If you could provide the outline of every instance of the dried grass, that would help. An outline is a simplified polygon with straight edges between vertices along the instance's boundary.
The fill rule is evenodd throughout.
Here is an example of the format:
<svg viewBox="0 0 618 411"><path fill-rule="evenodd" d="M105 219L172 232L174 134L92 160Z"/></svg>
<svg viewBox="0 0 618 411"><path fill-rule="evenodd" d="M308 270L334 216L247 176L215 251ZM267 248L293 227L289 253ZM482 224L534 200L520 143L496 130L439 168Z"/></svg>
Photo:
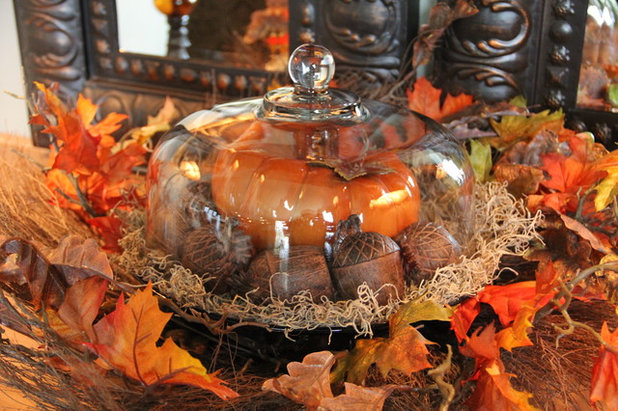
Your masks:
<svg viewBox="0 0 618 411"><path fill-rule="evenodd" d="M503 352L503 358L507 372L512 372L518 376L510 381L516 389L530 392L534 395L532 402L537 406L545 410L568 411L591 410L589 398L592 368L599 351L600 343L592 334L580 328L571 335L565 336L558 341L560 345L556 346L557 331L553 328L555 324L566 329L566 324L561 314L555 313L544 318L534 326L530 338L534 345L515 349L513 353ZM611 330L618 326L618 318L612 305L605 302L582 302L574 300L569 307L569 314L573 320L583 322L599 331L603 322L607 321Z"/></svg>
<svg viewBox="0 0 618 411"><path fill-rule="evenodd" d="M0 146L0 204L0 236L15 237L20 237L47 247L55 247L64 236L71 234L76 234L85 237L92 237L92 233L86 225L77 219L74 213L61 208L54 203L54 195L45 184L42 168L29 157L32 151L25 148L20 149L13 146Z"/></svg>
<svg viewBox="0 0 618 411"><path fill-rule="evenodd" d="M171 299L180 307L196 317L214 314L234 319L241 322L255 322L271 326L310 330L322 327L352 327L358 335L372 335L372 324L386 322L402 303L421 298L430 298L441 303L449 303L477 292L497 277L500 258L505 254L521 255L525 252L530 241L539 238L535 230L540 222L541 215L530 216L522 202L509 195L504 185L492 183L478 186L476 191L474 231L467 245L473 250L469 255L465 255L457 262L438 269L433 279L417 287L409 285L405 295L382 306L377 303L376 295L380 290L373 291L364 284L359 286L359 299L333 302L325 298L315 302L310 293L303 292L284 302L271 296L270 303L256 304L250 295L221 296L206 292L204 284L209 280L208 276L198 276L169 257L145 246L143 213L134 213L129 217L131 229L121 243L126 252L114 262L124 270L131 270L144 281L151 281L161 293Z"/></svg>

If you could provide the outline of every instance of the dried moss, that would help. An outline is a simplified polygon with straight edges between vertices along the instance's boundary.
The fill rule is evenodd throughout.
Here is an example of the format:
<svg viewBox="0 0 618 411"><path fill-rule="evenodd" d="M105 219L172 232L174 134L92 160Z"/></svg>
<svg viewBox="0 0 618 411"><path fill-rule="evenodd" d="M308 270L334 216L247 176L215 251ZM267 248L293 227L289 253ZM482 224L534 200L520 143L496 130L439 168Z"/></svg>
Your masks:
<svg viewBox="0 0 618 411"><path fill-rule="evenodd" d="M472 235L468 242L469 253L461 257L459 261L438 269L431 280L418 286L408 286L405 295L382 306L377 303L376 295L380 290L372 291L365 283L359 286L359 299L333 302L325 298L315 301L309 293L301 293L286 301L271 297L266 304L256 304L250 295L220 296L205 292L204 284L209 276L198 276L166 255L146 248L144 234L145 217L143 213L134 213L128 218L131 228L121 243L126 252L114 262L125 270L131 270L144 281L151 281L159 291L192 315L216 314L244 322L256 322L295 329L311 330L320 327L351 327L360 335L372 335L371 324L386 322L389 316L395 312L401 303L422 298L429 298L445 304L477 292L496 278L500 259L505 254L523 255L530 241L539 238L535 230L540 222L541 214L531 216L523 204L508 193L504 185L492 183L477 187Z"/></svg>

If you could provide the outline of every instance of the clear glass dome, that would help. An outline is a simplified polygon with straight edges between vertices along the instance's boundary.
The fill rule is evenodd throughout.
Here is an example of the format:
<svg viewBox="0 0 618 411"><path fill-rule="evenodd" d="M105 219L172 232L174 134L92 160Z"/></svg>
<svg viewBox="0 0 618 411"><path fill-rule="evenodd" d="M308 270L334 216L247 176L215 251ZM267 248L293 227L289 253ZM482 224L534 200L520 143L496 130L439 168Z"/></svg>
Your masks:
<svg viewBox="0 0 618 411"><path fill-rule="evenodd" d="M357 287L364 283L377 290L385 284L390 284L382 294L382 302L402 295L405 283L419 282L417 259L428 258L423 252L427 238L415 232L427 227L440 233L453 255L460 253L468 236L473 186L472 172L466 153L447 130L432 120L406 109L374 101L361 101L355 94L327 87L334 72L334 62L329 50L317 45L302 45L290 57L289 70L295 85L271 91L264 97L223 104L188 116L162 138L151 158L148 171L149 199L147 214L147 244L168 253L194 272L212 276L212 292L242 294L251 291L256 300L276 297L283 300L307 289L316 300L325 297L334 300L354 297ZM438 257L438 264L448 264L452 259Z"/></svg>

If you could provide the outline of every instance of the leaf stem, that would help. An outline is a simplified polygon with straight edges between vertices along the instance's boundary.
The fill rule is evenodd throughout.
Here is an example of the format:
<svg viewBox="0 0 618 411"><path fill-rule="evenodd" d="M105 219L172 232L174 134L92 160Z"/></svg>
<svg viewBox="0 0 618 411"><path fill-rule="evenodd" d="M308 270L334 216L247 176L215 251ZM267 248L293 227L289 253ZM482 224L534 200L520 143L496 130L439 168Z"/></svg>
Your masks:
<svg viewBox="0 0 618 411"><path fill-rule="evenodd" d="M103 214L97 213L89 202L86 196L81 189L78 181L76 177L71 173L66 173L72 183L76 191L79 201L79 203L84 209L91 217L100 217L105 215Z"/></svg>

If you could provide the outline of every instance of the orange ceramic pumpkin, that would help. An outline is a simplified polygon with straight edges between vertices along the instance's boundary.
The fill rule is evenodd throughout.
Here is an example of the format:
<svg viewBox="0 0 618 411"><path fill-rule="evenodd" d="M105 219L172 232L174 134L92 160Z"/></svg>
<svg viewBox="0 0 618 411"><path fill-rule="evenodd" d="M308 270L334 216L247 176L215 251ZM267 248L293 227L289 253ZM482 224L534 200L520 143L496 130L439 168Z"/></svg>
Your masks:
<svg viewBox="0 0 618 411"><path fill-rule="evenodd" d="M378 232L391 237L418 220L420 195L414 175L393 151L374 152L368 159L359 152L358 158L365 158L362 171L352 178L343 178L330 161L312 161L311 152L316 149L308 143L318 127L293 124L275 126L266 122L256 121L239 138L218 153L212 176L212 193L217 208L222 214L238 218L242 227L252 238L254 245L260 249L273 247L285 238L289 238L290 245L298 244L323 246L333 235L338 222L355 213L362 217L362 230ZM331 136L334 147L323 141L317 149L329 159L347 161L354 157L354 147L361 147L353 141L354 127L335 129L331 127L323 133Z"/></svg>

